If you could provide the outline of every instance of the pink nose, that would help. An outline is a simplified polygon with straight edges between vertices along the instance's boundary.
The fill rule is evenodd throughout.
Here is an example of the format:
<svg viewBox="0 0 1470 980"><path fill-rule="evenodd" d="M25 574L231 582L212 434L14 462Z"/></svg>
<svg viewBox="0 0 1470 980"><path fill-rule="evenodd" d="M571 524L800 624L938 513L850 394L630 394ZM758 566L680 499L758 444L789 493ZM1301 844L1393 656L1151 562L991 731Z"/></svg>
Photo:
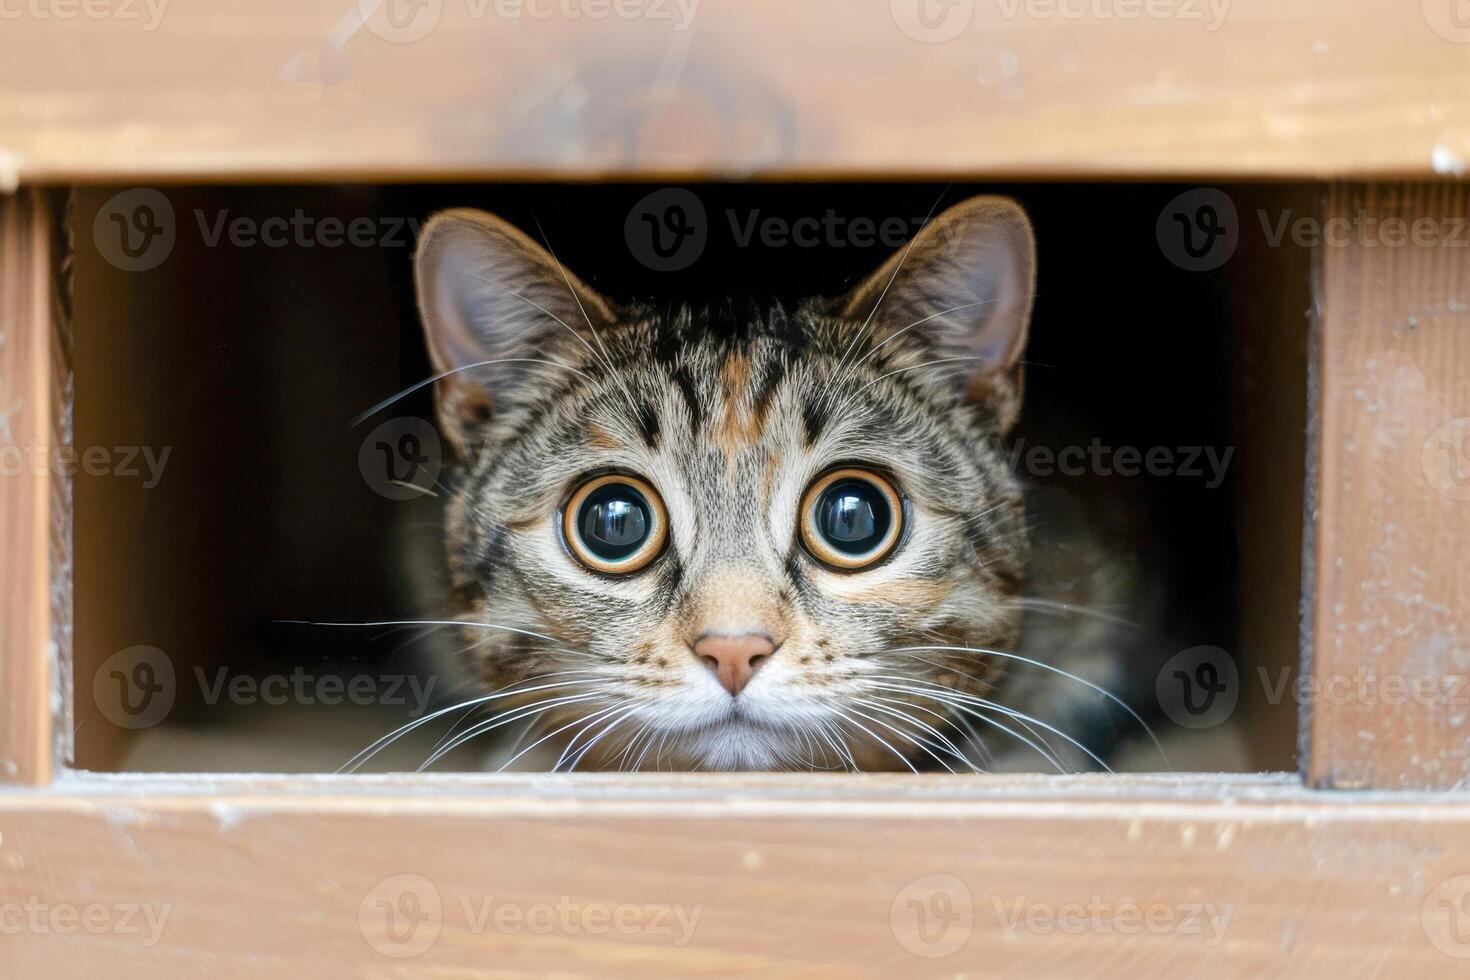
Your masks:
<svg viewBox="0 0 1470 980"><path fill-rule="evenodd" d="M693 653L715 672L720 682L732 696L737 696L749 682L757 668L775 652L775 646L769 637L758 634L747 634L734 636L706 634L693 644Z"/></svg>

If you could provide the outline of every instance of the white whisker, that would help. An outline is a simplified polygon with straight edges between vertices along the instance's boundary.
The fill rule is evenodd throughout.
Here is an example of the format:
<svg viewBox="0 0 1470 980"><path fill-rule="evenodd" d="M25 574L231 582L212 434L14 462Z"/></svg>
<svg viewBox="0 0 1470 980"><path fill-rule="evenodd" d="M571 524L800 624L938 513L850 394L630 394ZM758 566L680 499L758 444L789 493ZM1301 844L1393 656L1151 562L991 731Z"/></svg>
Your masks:
<svg viewBox="0 0 1470 980"><path fill-rule="evenodd" d="M521 362L550 364L592 380L589 376L564 363L546 358L497 358L464 365L444 371L418 382L379 402L350 420L348 428L354 428L373 415L421 389L458 373L496 364Z"/></svg>
<svg viewBox="0 0 1470 980"><path fill-rule="evenodd" d="M931 695L921 695L930 697L934 700L945 703L954 710L969 714L976 719L1009 735L1038 753L1060 773L1067 773L1066 768L1048 747L1044 747L1036 742L1006 725L980 712L971 706L946 702L942 699Z"/></svg>
<svg viewBox="0 0 1470 980"><path fill-rule="evenodd" d="M930 646L915 646L894 648L884 652L891 653L924 652L957 652L989 655L1024 663L1058 674L1094 691L1115 704L1128 714L1148 736L1167 767L1172 768L1162 746L1150 727L1138 713L1122 699L1096 684L1053 665L1014 653L984 648L934 645Z"/></svg>
<svg viewBox="0 0 1470 980"><path fill-rule="evenodd" d="M979 772L949 739L932 727L905 712L888 707L869 699L854 699L855 703L900 719L921 728L935 737L938 745L975 772ZM909 738L932 758L953 775L955 771L930 748L930 744L927 740L914 735L897 730L878 719L868 718L876 723Z"/></svg>
<svg viewBox="0 0 1470 980"><path fill-rule="evenodd" d="M856 375L859 368L870 358L876 355L880 349L903 334L914 328L932 320L952 313L997 302L996 300L983 300L953 307L923 317L894 332L873 347L869 351L838 374L832 385L833 390L839 390ZM863 388L859 392L847 397L833 409L833 414L839 413Z"/></svg>
<svg viewBox="0 0 1470 980"><path fill-rule="evenodd" d="M614 367L609 353L575 289L572 285L568 274L556 254L538 218L532 215L547 251L584 319L592 336L600 349L613 381L621 388L635 419L638 413L633 397Z"/></svg>
<svg viewBox="0 0 1470 980"><path fill-rule="evenodd" d="M1030 597L1021 597L1013 600L1014 604L1024 609L1047 612L1059 615L1070 615L1089 616L1107 622L1144 632L1145 627L1133 621L1098 610L1069 603Z"/></svg>
<svg viewBox="0 0 1470 980"><path fill-rule="evenodd" d="M954 357L939 358L918 364L896 369L885 373L864 385L853 393L852 397L856 397L874 385L890 377L900 374L953 362L968 361L986 361L988 358L977 356L952 356Z"/></svg>
<svg viewBox="0 0 1470 980"><path fill-rule="evenodd" d="M469 627L502 631L544 640L553 643L560 643L556 638L545 634L510 626L466 620L389 620L367 621L319 621L288 619L274 621L280 624L307 625L327 627L353 628L403 626L426 626ZM578 651L556 650L560 653L577 653Z"/></svg>
<svg viewBox="0 0 1470 980"><path fill-rule="evenodd" d="M561 682L517 691L510 689L520 684L553 676L591 673L587 671L564 671L548 674L543 674L521 680L490 694L484 695L437 710L411 722L381 737L349 760L338 772L349 771L369 760L389 744L406 734L429 722L446 714L468 707L472 708L484 703L502 698L521 695L540 690L567 687L586 682L580 681Z"/></svg>
<svg viewBox="0 0 1470 980"><path fill-rule="evenodd" d="M525 718L535 716L558 707L597 699L599 695L592 693L578 693L539 701L527 706L512 708L475 725L448 744L436 750L418 767L418 771L424 771L440 759L460 746L484 733Z"/></svg>
<svg viewBox="0 0 1470 980"><path fill-rule="evenodd" d="M595 712L589 716L584 716L543 736L521 750L500 766L497 772L503 772L511 765L539 745L572 727L586 723L590 725L597 720L618 709L619 705L614 705Z"/></svg>
<svg viewBox="0 0 1470 980"><path fill-rule="evenodd" d="M878 697L871 699L859 699L859 703L868 705L876 710L883 710L899 716L921 728L938 740L950 752L960 759L975 772L980 772L980 769L972 764L962 750L950 739L937 729L923 721L895 708L879 708L880 704L912 709L930 714L943 723L954 727L954 719L940 714L924 706L891 698Z"/></svg>
<svg viewBox="0 0 1470 980"><path fill-rule="evenodd" d="M635 705L618 715L583 747L569 763L567 771L571 773L593 747L615 729L626 719L634 714L639 706ZM557 772L561 764L560 759L557 764L552 767L552 772ZM574 736L568 747L575 743L577 736Z"/></svg>
<svg viewBox="0 0 1470 980"><path fill-rule="evenodd" d="M948 192L950 185L946 185L930 208L918 230L905 246L888 280L885 284L862 326L844 351L838 365L839 372L845 367L848 358L858 343L867 336L869 327L887 295L890 288L896 280L915 244L922 235L944 196ZM831 406L830 394L826 405ZM834 384L832 391L838 389Z"/></svg>
<svg viewBox="0 0 1470 980"><path fill-rule="evenodd" d="M883 688L931 698L957 706L964 704L986 708L999 712L1023 724L1034 724L1067 741L1108 772L1113 772L1102 759L1079 741L1061 730L1032 716L993 701L940 686L896 677L899 682L879 685Z"/></svg>
<svg viewBox="0 0 1470 980"><path fill-rule="evenodd" d="M877 735L865 726L853 719L839 708L832 708L838 717L862 731L880 745L892 752L911 772L917 774L917 770L905 755L881 737Z"/></svg>

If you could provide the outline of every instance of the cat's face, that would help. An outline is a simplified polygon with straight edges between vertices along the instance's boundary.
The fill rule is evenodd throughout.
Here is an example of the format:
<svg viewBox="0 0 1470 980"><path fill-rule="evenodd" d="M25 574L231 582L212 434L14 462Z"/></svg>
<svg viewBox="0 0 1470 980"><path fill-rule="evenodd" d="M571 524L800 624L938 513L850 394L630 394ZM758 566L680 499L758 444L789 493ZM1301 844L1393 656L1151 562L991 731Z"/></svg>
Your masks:
<svg viewBox="0 0 1470 980"><path fill-rule="evenodd" d="M467 622L465 655L484 690L528 691L516 702L564 752L561 766L734 769L847 767L893 769L930 755L945 758L953 697L986 696L1005 662L957 647L1009 650L1015 639L1024 547L1021 499L997 445L1016 414L1033 264L1030 230L1018 206L998 198L976 198L949 211L846 298L785 311L730 308L661 316L601 299L518 231L482 212L447 211L426 226L418 258L421 308L440 381L441 426L461 457L447 516L454 613Z"/></svg>

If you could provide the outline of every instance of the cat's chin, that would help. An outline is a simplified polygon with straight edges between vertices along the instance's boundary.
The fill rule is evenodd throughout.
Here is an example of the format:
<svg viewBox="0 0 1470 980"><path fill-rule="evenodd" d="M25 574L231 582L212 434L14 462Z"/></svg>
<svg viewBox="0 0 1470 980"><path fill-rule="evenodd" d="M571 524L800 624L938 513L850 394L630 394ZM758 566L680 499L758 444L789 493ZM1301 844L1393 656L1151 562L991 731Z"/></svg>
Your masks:
<svg viewBox="0 0 1470 980"><path fill-rule="evenodd" d="M902 760L890 752L875 751L876 747L848 738L837 739L820 735L807 718L788 724L735 709L727 717L668 737L668 744L673 750L665 754L662 764L667 768L707 771L842 771L856 767L868 770L882 770L906 767Z"/></svg>
<svg viewBox="0 0 1470 980"><path fill-rule="evenodd" d="M710 770L771 770L798 767L811 768L812 759L802 757L799 740L793 731L778 729L733 712L727 719L701 727L685 736L681 748L695 768Z"/></svg>

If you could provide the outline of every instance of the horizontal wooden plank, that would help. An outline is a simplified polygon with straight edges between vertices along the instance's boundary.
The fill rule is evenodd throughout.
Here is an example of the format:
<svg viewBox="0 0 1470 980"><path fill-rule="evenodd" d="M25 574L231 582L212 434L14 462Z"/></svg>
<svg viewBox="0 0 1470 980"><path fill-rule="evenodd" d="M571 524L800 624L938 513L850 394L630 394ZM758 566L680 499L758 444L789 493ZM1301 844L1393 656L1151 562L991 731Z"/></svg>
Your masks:
<svg viewBox="0 0 1470 980"><path fill-rule="evenodd" d="M0 9L0 187L20 181L254 178L679 175L855 176L864 174L1325 176L1461 174L1470 158L1470 30L1455 19L1459 0L809 0L229 0L190 4L151 0L17 0Z"/></svg>
<svg viewBox="0 0 1470 980"><path fill-rule="evenodd" d="M877 976L975 971L986 976L1463 976L1470 949L1470 808L1391 796L1312 795L1277 781L1010 780L802 777L654 777L641 795L619 792L627 777L566 777L559 796L538 795L536 779L462 780L456 792L411 792L388 778L358 789L348 780L225 781L187 791L137 778L0 796L0 969L8 976L461 976L477 970L506 975L723 975L747 970Z"/></svg>

